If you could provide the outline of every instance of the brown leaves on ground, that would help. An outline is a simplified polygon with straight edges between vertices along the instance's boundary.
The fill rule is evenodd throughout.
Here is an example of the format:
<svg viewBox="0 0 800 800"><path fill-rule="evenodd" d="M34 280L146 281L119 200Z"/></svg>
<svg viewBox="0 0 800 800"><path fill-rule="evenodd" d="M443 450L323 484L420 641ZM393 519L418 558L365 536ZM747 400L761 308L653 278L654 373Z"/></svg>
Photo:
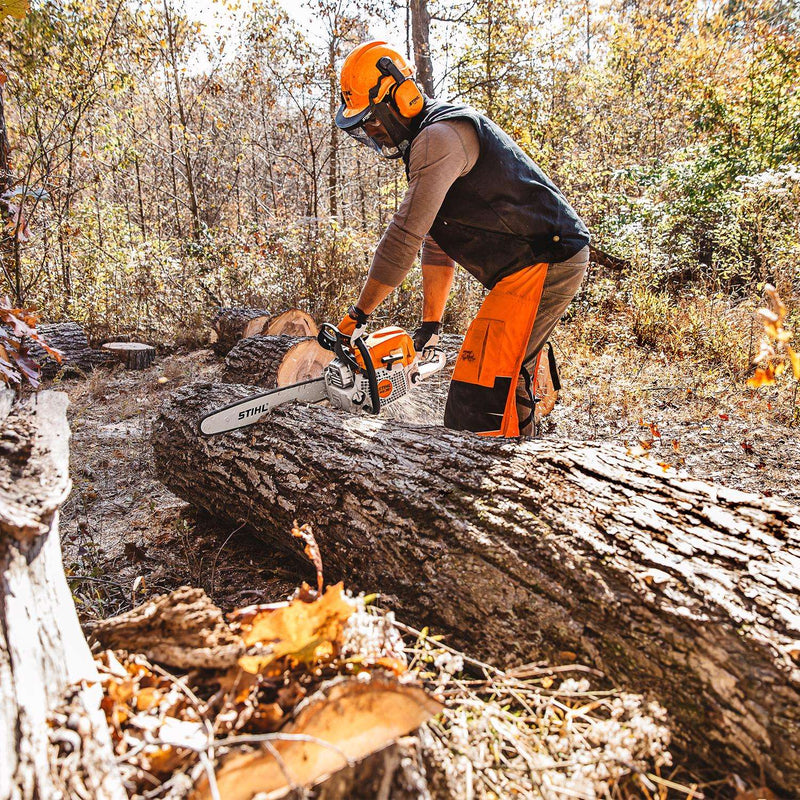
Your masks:
<svg viewBox="0 0 800 800"><path fill-rule="evenodd" d="M138 745L146 744L129 758L132 765L161 779L168 777L188 755L206 743L208 738L200 713L190 697L176 682L164 674L158 674L144 657L123 655L120 660L112 651L105 651L95 657L104 694L101 705L110 729L115 752L121 757Z"/></svg>
<svg viewBox="0 0 800 800"><path fill-rule="evenodd" d="M247 650L234 668L197 669L174 676L142 656L106 650L96 658L104 692L102 707L111 730L114 747L128 782L139 790L152 789L153 781L164 782L178 770L188 774L210 764L205 755L230 756L235 766L254 737L275 736L275 744L256 752L255 767L269 777L272 787L287 785L285 773L270 754L279 751L285 763L292 763L292 780L308 786L324 774L389 743L418 726L440 708L408 673L400 636L384 614L367 610L364 599L349 598L340 582L321 594L304 584L288 602L247 607L231 613L231 637L240 638ZM287 742L287 732L303 733L308 727L321 742L316 744ZM226 791L231 797L248 796L239 791L236 765ZM340 705L350 702L353 713L342 719ZM163 599L180 605L180 590ZM302 708L309 724L300 725Z"/></svg>
<svg viewBox="0 0 800 800"><path fill-rule="evenodd" d="M18 385L26 380L35 390L39 385L39 366L28 354L26 338L34 341L42 347L47 353L60 362L63 355L59 351L49 346L36 331L37 316L29 310L13 307L7 297L0 300L0 380L9 385Z"/></svg>

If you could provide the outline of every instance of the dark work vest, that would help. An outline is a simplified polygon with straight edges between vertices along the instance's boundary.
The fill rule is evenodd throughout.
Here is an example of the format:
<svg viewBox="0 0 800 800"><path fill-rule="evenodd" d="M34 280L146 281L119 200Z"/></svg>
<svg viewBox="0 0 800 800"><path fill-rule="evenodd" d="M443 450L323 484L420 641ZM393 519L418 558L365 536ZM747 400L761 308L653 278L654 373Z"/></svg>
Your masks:
<svg viewBox="0 0 800 800"><path fill-rule="evenodd" d="M429 232L443 251L477 278L486 288L491 288L501 279L525 267L541 262L554 263L569 259L587 245L590 237L585 225L560 191L546 175L499 126L473 109L426 98L426 104L418 125L418 131L442 120L469 119L476 128L480 144L480 155L470 172L454 182L445 197ZM407 175L410 147L404 155Z"/></svg>

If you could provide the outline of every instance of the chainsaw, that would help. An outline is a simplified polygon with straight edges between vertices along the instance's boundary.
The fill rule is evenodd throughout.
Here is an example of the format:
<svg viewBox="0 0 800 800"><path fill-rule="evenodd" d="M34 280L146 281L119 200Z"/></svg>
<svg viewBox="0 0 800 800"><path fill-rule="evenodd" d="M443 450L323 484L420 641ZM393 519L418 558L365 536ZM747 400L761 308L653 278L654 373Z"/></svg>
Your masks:
<svg viewBox="0 0 800 800"><path fill-rule="evenodd" d="M206 435L219 434L256 423L277 406L294 401L315 403L327 400L331 406L349 412L378 414L381 409L395 403L410 392L422 381L442 370L446 362L445 352L439 347L427 347L420 356L415 350L412 338L400 327L388 327L352 341L331 324L323 323L317 338L320 345L334 353L335 357L325 368L321 377L257 394L208 413L200 419L200 432Z"/></svg>

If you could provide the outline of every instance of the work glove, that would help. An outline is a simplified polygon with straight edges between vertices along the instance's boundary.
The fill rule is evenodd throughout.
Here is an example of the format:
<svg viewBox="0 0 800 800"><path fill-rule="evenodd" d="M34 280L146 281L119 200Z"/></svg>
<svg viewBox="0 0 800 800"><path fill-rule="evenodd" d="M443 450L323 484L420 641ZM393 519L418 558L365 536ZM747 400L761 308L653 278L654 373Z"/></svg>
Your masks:
<svg viewBox="0 0 800 800"><path fill-rule="evenodd" d="M342 334L350 337L350 341L352 342L361 337L364 333L369 315L365 313L355 305L352 305L347 313L337 327Z"/></svg>
<svg viewBox="0 0 800 800"><path fill-rule="evenodd" d="M412 336L415 349L417 353L422 353L425 348L433 347L437 345L439 340L439 334L441 327L441 322L428 321L422 323Z"/></svg>

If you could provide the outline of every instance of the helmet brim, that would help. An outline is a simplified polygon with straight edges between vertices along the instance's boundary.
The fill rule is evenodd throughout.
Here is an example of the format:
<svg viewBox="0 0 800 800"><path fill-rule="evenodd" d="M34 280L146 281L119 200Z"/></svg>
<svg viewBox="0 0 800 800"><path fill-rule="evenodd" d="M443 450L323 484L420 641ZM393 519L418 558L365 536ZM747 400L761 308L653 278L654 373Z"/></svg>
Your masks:
<svg viewBox="0 0 800 800"><path fill-rule="evenodd" d="M335 123L338 128L345 131L361 126L371 109L369 105L359 110L354 110L347 107L345 103L342 103L339 108L335 116Z"/></svg>

